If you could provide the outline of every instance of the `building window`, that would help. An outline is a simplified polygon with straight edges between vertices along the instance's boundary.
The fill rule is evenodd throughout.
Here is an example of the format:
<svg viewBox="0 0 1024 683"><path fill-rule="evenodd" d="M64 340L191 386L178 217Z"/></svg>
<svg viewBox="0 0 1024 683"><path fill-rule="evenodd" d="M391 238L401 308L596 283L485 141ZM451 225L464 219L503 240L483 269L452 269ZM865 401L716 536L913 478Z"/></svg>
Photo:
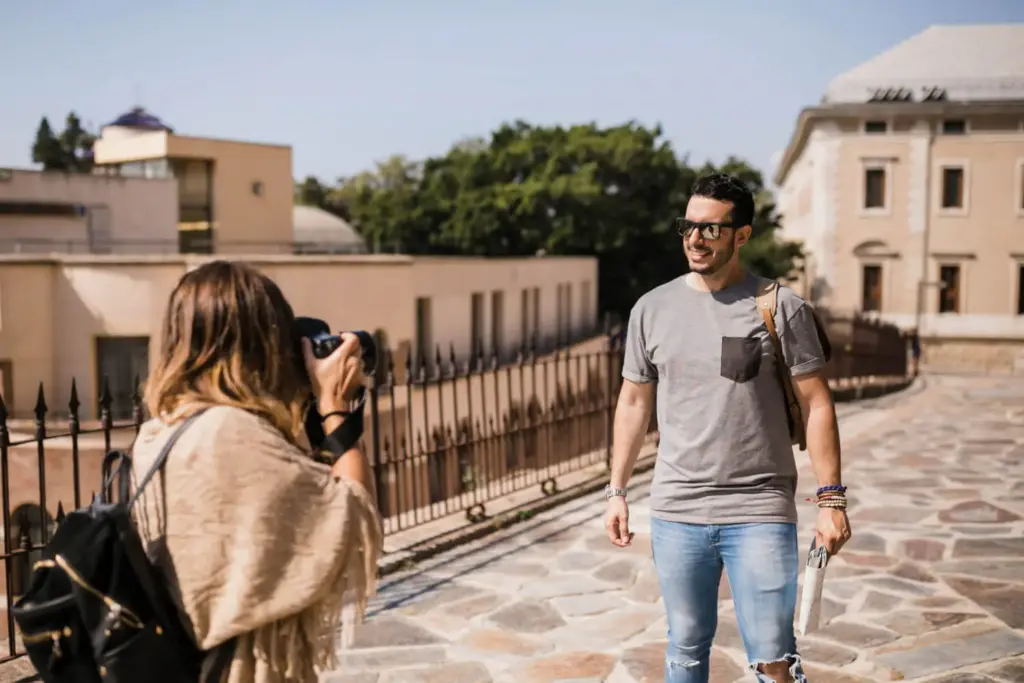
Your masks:
<svg viewBox="0 0 1024 683"><path fill-rule="evenodd" d="M1018 212L1024 213L1024 161L1020 161L1018 164L1017 173L1017 191L1016 204Z"/></svg>
<svg viewBox="0 0 1024 683"><path fill-rule="evenodd" d="M947 119L942 122L942 134L947 135L962 135L966 133L966 121L962 119Z"/></svg>
<svg viewBox="0 0 1024 683"><path fill-rule="evenodd" d="M491 340L493 351L500 356L504 353L504 292L499 290L491 292Z"/></svg>
<svg viewBox="0 0 1024 683"><path fill-rule="evenodd" d="M532 306L531 310L532 320L532 334L534 339L538 345L542 342L538 341L540 336L541 306L540 288L534 287L532 291Z"/></svg>
<svg viewBox="0 0 1024 683"><path fill-rule="evenodd" d="M882 267L879 265L865 265L862 269L862 303L861 307L863 312L880 312L882 308Z"/></svg>
<svg viewBox="0 0 1024 683"><path fill-rule="evenodd" d="M573 294L573 287L571 283L565 283L565 300L564 309L565 318L564 322L565 338L565 343L571 343L573 337L574 327Z"/></svg>
<svg viewBox="0 0 1024 683"><path fill-rule="evenodd" d="M1019 315L1024 315L1024 263L1018 265L1018 290L1017 313Z"/></svg>
<svg viewBox="0 0 1024 683"><path fill-rule="evenodd" d="M483 293L473 293L471 299L471 354L474 359L485 354L484 337L484 297Z"/></svg>
<svg viewBox="0 0 1024 683"><path fill-rule="evenodd" d="M940 267L939 313L960 313L960 296L961 274L959 265L945 265Z"/></svg>
<svg viewBox="0 0 1024 683"><path fill-rule="evenodd" d="M521 290L520 315L520 343L523 348L530 348L531 336L530 324L531 320L530 313L530 290L525 288Z"/></svg>
<svg viewBox="0 0 1024 683"><path fill-rule="evenodd" d="M592 324L591 307L591 285L590 281L585 281L581 283L580 298L580 319L581 329L585 332L590 332Z"/></svg>
<svg viewBox="0 0 1024 683"><path fill-rule="evenodd" d="M423 296L416 299L415 313L416 317L415 323L416 345L415 349L416 357L414 361L418 360L421 363L425 363L428 355L428 351L432 344L431 335L431 299Z"/></svg>
<svg viewBox="0 0 1024 683"><path fill-rule="evenodd" d="M148 336L126 337L96 337L96 375L100 380L97 386L97 400L102 399L104 386L109 389L111 402L110 407L112 419L117 420L133 419L134 401L137 393L147 378L149 367L149 352L150 340Z"/></svg>
<svg viewBox="0 0 1024 683"><path fill-rule="evenodd" d="M864 132L870 134L885 134L887 131L887 121L866 121L864 125Z"/></svg>
<svg viewBox="0 0 1024 683"><path fill-rule="evenodd" d="M886 172L885 168L876 167L865 169L864 182L864 209L884 209L886 206Z"/></svg>
<svg viewBox="0 0 1024 683"><path fill-rule="evenodd" d="M943 167L941 174L942 187L941 198L941 207L944 209L962 209L965 205L965 176L963 167Z"/></svg>

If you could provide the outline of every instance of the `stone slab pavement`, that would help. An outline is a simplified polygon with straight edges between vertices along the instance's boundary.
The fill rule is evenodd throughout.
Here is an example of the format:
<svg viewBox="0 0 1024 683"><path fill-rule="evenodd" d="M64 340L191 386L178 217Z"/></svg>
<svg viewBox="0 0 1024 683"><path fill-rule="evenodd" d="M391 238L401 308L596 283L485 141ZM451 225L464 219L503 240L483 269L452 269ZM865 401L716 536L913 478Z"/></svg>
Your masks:
<svg viewBox="0 0 1024 683"><path fill-rule="evenodd" d="M854 538L827 570L822 628L799 641L811 683L869 683L894 679L936 683L1024 682L1024 383L1017 380L931 376L904 392L869 402L839 407ZM630 549L615 549L603 536L601 494L590 495L384 579L353 649L343 652L341 669L323 676L324 683L647 683L662 682L666 624L650 557L648 476L636 478L631 491L634 544ZM720 622L713 652L712 682L750 681L726 582L720 592ZM815 511L811 503L799 503L803 547L809 546ZM814 491L807 454L797 453L801 469L801 502Z"/></svg>

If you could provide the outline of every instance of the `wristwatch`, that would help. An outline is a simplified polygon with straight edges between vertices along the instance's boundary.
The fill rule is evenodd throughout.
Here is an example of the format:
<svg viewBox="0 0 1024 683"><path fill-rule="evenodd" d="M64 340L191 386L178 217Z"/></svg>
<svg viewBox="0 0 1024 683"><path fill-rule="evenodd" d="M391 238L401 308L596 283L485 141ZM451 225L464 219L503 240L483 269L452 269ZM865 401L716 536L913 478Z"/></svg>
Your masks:
<svg viewBox="0 0 1024 683"><path fill-rule="evenodd" d="M611 486L609 483L605 488L606 497L610 499L610 498L615 497L621 497L626 498L627 494L627 490L624 488L618 488Z"/></svg>

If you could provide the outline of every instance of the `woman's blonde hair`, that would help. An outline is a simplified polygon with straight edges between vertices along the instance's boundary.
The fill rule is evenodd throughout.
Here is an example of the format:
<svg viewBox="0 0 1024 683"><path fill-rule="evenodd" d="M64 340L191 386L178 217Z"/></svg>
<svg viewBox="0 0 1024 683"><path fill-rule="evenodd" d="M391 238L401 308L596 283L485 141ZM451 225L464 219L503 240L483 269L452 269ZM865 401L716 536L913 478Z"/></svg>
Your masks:
<svg viewBox="0 0 1024 683"><path fill-rule="evenodd" d="M293 332L295 315L277 284L249 264L219 260L202 265L183 276L171 294L163 324L162 345L158 361L146 384L145 401L151 415L166 418L193 405L230 405L252 412L266 419L295 443L303 429L310 388L303 364L301 352Z"/></svg>

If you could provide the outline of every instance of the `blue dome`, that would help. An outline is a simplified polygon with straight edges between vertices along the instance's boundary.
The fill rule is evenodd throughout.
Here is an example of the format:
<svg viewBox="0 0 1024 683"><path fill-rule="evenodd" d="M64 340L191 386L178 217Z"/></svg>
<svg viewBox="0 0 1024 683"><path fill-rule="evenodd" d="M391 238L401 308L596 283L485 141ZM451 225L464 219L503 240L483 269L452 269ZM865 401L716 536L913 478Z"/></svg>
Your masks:
<svg viewBox="0 0 1024 683"><path fill-rule="evenodd" d="M160 120L159 118L149 113L143 107L136 107L121 116L108 125L137 128L147 130L164 130L173 133L173 129Z"/></svg>

